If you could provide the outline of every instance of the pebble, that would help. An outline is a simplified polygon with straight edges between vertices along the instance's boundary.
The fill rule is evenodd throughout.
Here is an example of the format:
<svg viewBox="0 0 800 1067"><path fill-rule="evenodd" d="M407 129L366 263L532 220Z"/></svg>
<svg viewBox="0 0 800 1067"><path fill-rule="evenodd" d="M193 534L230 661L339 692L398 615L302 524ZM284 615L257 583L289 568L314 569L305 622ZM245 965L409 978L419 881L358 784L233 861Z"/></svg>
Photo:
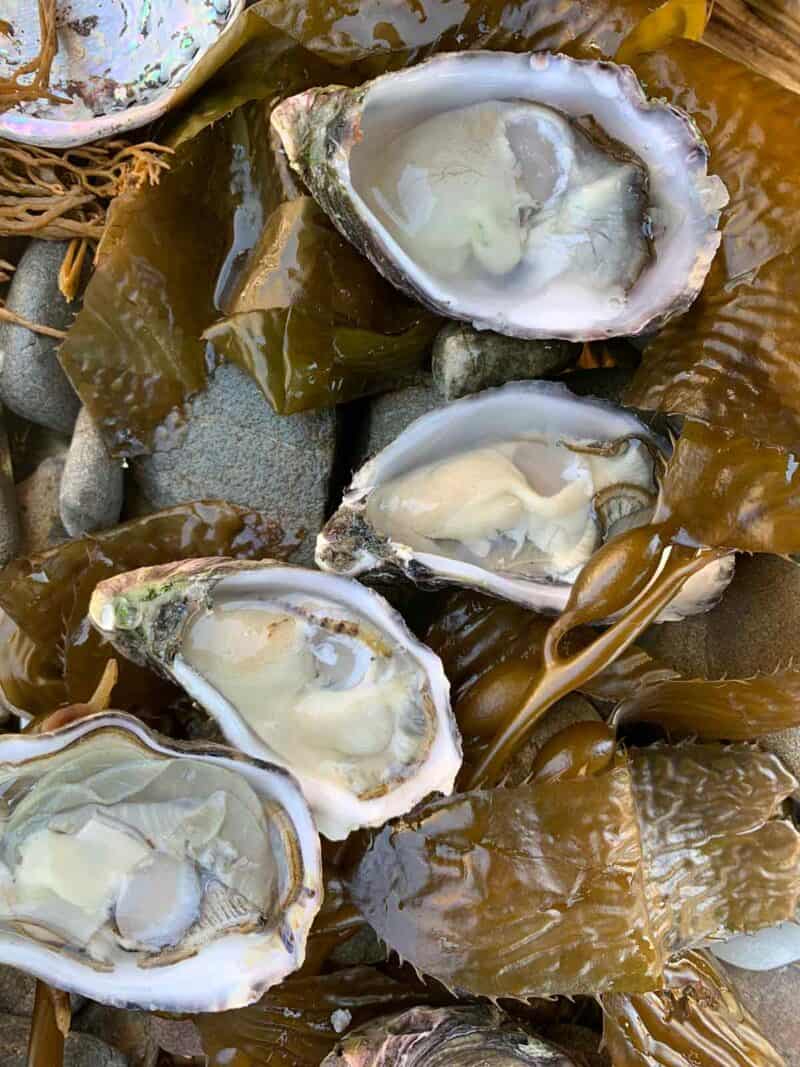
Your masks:
<svg viewBox="0 0 800 1067"><path fill-rule="evenodd" d="M479 331L466 324L450 323L441 330L435 339L432 351L432 370L434 386L443 400L448 401L512 381L538 379L558 372L575 360L580 355L581 345L561 340L528 340L504 336L487 331Z"/></svg>
<svg viewBox="0 0 800 1067"><path fill-rule="evenodd" d="M788 1067L800 1067L800 1013L795 1009L800 1001L800 967L787 967L767 972L745 971L732 966L726 966L725 970L745 1006L756 1019L767 1037L783 1055Z"/></svg>
<svg viewBox="0 0 800 1067"><path fill-rule="evenodd" d="M7 1014L29 1017L33 1010L36 984L36 980L33 976L7 965L0 965L0 1016Z"/></svg>
<svg viewBox="0 0 800 1067"><path fill-rule="evenodd" d="M190 1020L178 1020L156 1016L152 1016L152 1029L154 1038L159 1048L170 1055L177 1057L192 1057L204 1055L200 1033L195 1024Z"/></svg>
<svg viewBox="0 0 800 1067"><path fill-rule="evenodd" d="M293 557L293 563L311 563L315 540L324 520L336 440L336 415L332 409L286 416L276 415L253 380L236 366L221 365L210 380L208 389L191 401L191 409L179 443L173 448L134 460L133 471L140 490L153 510L196 499L225 499L233 503L258 509L281 525L287 535L302 538L302 547Z"/></svg>
<svg viewBox="0 0 800 1067"><path fill-rule="evenodd" d="M90 1001L79 1014L73 1016L72 1029L102 1039L124 1054L129 1067L156 1067L159 1047L154 1033L153 1020L156 1017L144 1012L129 1011L95 1003Z"/></svg>
<svg viewBox="0 0 800 1067"><path fill-rule="evenodd" d="M10 409L34 422L63 433L71 432L78 414L80 403L56 356L60 341L8 323L0 323L0 398ZM23 254L10 285L7 303L8 308L27 320L59 329L65 329L71 324L79 306L78 300L69 305L58 290L58 274L68 243L33 240Z"/></svg>
<svg viewBox="0 0 800 1067"><path fill-rule="evenodd" d="M791 661L800 666L800 566L777 556L762 554L751 556L739 554L734 578L719 604L708 613L675 623L665 623L650 628L640 640L642 645L675 669L690 677L720 678L724 676L741 679L787 666ZM765 736L760 743L781 757L793 773L800 779L800 727Z"/></svg>
<svg viewBox="0 0 800 1067"><path fill-rule="evenodd" d="M755 971L769 971L800 960L800 923L783 922L773 927L766 928L751 934L737 936L721 944L713 944L710 949L718 958L737 967Z"/></svg>
<svg viewBox="0 0 800 1067"><path fill-rule="evenodd" d="M128 1061L124 1054L93 1036L75 1032L70 1032L65 1041L64 1067L129 1067ZM12 1015L0 1014L0 1048L2 1052L2 1067L27 1067L28 1062L27 1049L30 1026L30 1020Z"/></svg>
<svg viewBox="0 0 800 1067"><path fill-rule="evenodd" d="M420 375L418 382L397 390L376 396L369 400L355 452L353 465L356 469L391 442L416 419L442 404L442 400L435 390L431 375Z"/></svg>
<svg viewBox="0 0 800 1067"><path fill-rule="evenodd" d="M60 487L66 459L66 447L62 457L52 456L42 461L30 476L16 486L21 532L21 552L26 555L42 552L68 539L68 534L61 522L59 506Z"/></svg>
<svg viewBox="0 0 800 1067"><path fill-rule="evenodd" d="M0 409L0 568L6 564L18 554L21 541L20 525L17 501L14 483L14 474L9 441L2 412Z"/></svg>
<svg viewBox="0 0 800 1067"><path fill-rule="evenodd" d="M118 523L123 503L124 489L124 474L121 463L110 456L103 439L85 406L78 416L66 461L60 488L60 517L66 531L73 537L79 537L92 532L109 528Z"/></svg>

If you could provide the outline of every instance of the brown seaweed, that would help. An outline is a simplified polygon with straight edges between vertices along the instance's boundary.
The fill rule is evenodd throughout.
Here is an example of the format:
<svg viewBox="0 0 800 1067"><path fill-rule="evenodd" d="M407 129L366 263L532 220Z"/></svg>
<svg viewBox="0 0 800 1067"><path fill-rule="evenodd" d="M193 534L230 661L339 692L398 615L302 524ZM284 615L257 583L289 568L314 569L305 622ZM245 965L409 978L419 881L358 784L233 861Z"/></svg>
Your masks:
<svg viewBox="0 0 800 1067"><path fill-rule="evenodd" d="M665 969L664 990L639 994L608 994L601 997L604 1043L615 1067L784 1067L784 1060L737 997L734 987L729 983L706 952L690 952L671 961Z"/></svg>
<svg viewBox="0 0 800 1067"><path fill-rule="evenodd" d="M221 502L197 502L168 509L103 532L65 543L38 556L16 560L0 573L0 627L6 639L0 643L0 688L5 706L34 715L50 712L60 705L87 702L95 691L112 651L90 625L87 614L90 595L98 581L134 568L175 559L227 554L238 558L289 557L297 546L279 527L256 512ZM120 679L114 691L114 705L123 710L156 713L176 696L176 691L145 669L126 661L120 664Z"/></svg>
<svg viewBox="0 0 800 1067"><path fill-rule="evenodd" d="M789 822L777 817L781 803L797 784L774 756L747 748L661 747L622 754L600 774L559 778L514 788L471 792L431 802L376 835L350 880L354 899L379 936L402 957L451 988L491 997L659 990L667 956L711 937L771 925L793 915L800 892L800 836Z"/></svg>

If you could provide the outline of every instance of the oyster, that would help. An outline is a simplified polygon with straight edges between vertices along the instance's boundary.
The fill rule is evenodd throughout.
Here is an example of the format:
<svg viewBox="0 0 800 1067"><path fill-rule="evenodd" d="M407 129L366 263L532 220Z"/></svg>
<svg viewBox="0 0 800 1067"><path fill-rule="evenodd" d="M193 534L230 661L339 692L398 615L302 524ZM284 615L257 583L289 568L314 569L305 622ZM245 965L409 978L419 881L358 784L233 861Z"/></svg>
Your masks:
<svg viewBox="0 0 800 1067"><path fill-rule="evenodd" d="M462 1067L506 1067L546 1064L550 1067L570 1067L574 1063L565 1052L522 1029L498 1009L476 1004L464 1007L442 1008L415 1008L400 1014L370 1022L348 1033L323 1061L321 1067L443 1067L457 1063Z"/></svg>
<svg viewBox="0 0 800 1067"><path fill-rule="evenodd" d="M596 549L618 532L651 521L657 501L657 466L668 447L631 412L592 398L576 397L563 384L535 381L514 383L459 400L419 418L357 473L340 507L317 538L316 560L321 568L350 576L398 568L420 584L452 583L483 590L538 610L560 612L566 605L572 582ZM688 580L661 620L674 620L711 607L731 579L734 558L725 556Z"/></svg>
<svg viewBox="0 0 800 1067"><path fill-rule="evenodd" d="M235 20L245 6L244 0L175 0L155 6L147 0L56 0L56 29L58 45L50 76L50 95L16 105L0 115L0 136L14 141L51 147L72 147L148 124L163 114L172 104L178 89L198 67L213 46L230 35ZM4 0L0 30L0 78L10 78L36 56L40 48L41 29L37 3L32 0Z"/></svg>
<svg viewBox="0 0 800 1067"><path fill-rule="evenodd" d="M707 148L690 117L669 104L647 99L634 73L627 67L547 53L524 54L477 51L439 55L417 66L383 76L357 89L313 88L282 102L271 114L290 161L335 224L393 284L436 311L508 335L582 340L651 331L688 307L699 293L720 240L717 225L728 194L720 178L707 174Z"/></svg>
<svg viewBox="0 0 800 1067"><path fill-rule="evenodd" d="M285 770L249 760L220 746L182 743L157 736L130 715L108 711L50 733L0 738L0 960L63 988L109 1004L167 1011L215 1011L247 1005L303 963L307 935L322 900L320 845L313 818L296 782Z"/></svg>
<svg viewBox="0 0 800 1067"><path fill-rule="evenodd" d="M432 792L450 793L461 761L459 736L450 708L448 683L438 657L412 637L402 620L381 597L357 583L310 570L264 561L257 563L209 559L133 571L99 584L90 603L90 618L99 631L131 659L148 663L176 681L213 716L228 741L247 753L288 767L299 779L323 835L340 840L356 827L378 825L405 812Z"/></svg>

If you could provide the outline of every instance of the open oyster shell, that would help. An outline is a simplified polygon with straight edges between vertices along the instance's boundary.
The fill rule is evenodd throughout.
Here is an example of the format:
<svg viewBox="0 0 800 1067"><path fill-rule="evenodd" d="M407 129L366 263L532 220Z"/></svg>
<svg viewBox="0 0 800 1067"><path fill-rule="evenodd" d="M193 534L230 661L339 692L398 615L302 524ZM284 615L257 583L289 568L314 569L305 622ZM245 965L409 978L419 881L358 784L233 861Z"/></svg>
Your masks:
<svg viewBox="0 0 800 1067"><path fill-rule="evenodd" d="M314 821L297 783L284 769L248 759L218 745L182 743L156 735L130 715L108 711L50 733L0 737L0 960L63 988L112 1005L178 1012L226 1010L251 1003L303 963L307 934L322 902L320 843Z"/></svg>
<svg viewBox="0 0 800 1067"><path fill-rule="evenodd" d="M355 90L336 86L311 89L280 103L271 116L290 161L335 224L393 284L436 311L507 335L583 340L651 331L691 305L701 288L720 240L718 217L728 198L722 180L707 173L708 151L690 116L663 102L647 99L632 69L605 62L576 60L560 54L474 51L439 55L417 66L382 76Z"/></svg>
<svg viewBox="0 0 800 1067"><path fill-rule="evenodd" d="M550 1067L571 1067L573 1061L560 1049L525 1031L497 1009L477 1004L450 1008L415 1008L397 1015L372 1021L348 1033L322 1062L321 1067L446 1067L456 1063L461 1067L520 1067L546 1064Z"/></svg>
<svg viewBox="0 0 800 1067"><path fill-rule="evenodd" d="M179 683L217 722L227 741L249 754L286 766L298 777L322 833L336 841L358 827L379 825L406 812L432 792L450 793L461 762L460 741L450 707L448 683L439 658L417 640L383 598L353 581L286 564L205 559L134 571L102 582L93 593L89 615L95 627L129 658L149 664Z"/></svg>
<svg viewBox="0 0 800 1067"><path fill-rule="evenodd" d="M398 569L420 585L455 584L482 590L542 612L563 611L574 579L599 545L623 530L650 521L657 501L657 463L669 447L632 412L597 399L574 396L563 384L533 381L513 383L465 398L423 415L357 472L340 507L317 538L316 561L323 569L352 577L371 572L390 575ZM713 562L689 580L658 621L673 621L710 608L733 576L733 556Z"/></svg>
<svg viewBox="0 0 800 1067"><path fill-rule="evenodd" d="M52 66L50 82L52 97L19 104L0 115L0 137L20 142L51 147L71 147L145 125L168 111L179 87L196 70L211 47L230 34L234 22L245 6L245 0L173 0L155 5L149 0L56 0L58 49ZM0 77L9 77L38 54L40 46L40 29L37 0L4 0L0 25Z"/></svg>

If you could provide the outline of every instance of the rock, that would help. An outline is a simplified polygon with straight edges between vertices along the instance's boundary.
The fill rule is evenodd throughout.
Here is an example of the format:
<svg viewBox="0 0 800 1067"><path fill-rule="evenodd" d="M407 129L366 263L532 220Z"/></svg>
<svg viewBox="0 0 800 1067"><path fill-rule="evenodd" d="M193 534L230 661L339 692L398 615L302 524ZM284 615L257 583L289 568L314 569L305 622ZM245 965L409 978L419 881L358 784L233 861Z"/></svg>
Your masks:
<svg viewBox="0 0 800 1067"><path fill-rule="evenodd" d="M16 486L21 531L21 552L28 555L43 551L68 539L68 535L61 522L59 510L59 496L66 455L66 449L63 457L51 457L42 461L33 474Z"/></svg>
<svg viewBox="0 0 800 1067"><path fill-rule="evenodd" d="M206 391L192 400L188 420L177 447L134 460L133 468L139 487L154 511L186 501L218 498L259 510L282 525L287 537L301 539L302 545L292 561L308 563L312 560L316 535L323 524L336 439L336 416L333 410L284 416L276 415L253 380L234 365L222 365L216 370Z"/></svg>
<svg viewBox="0 0 800 1067"><path fill-rule="evenodd" d="M14 474L10 446L2 411L0 411L0 568L6 564L18 554L21 542L20 526L17 501L14 483Z"/></svg>
<svg viewBox="0 0 800 1067"><path fill-rule="evenodd" d="M464 323L449 323L436 336L432 351L432 370L434 386L443 400L448 401L492 387L516 380L538 379L560 371L580 355L581 345L561 340L526 340L478 330Z"/></svg>
<svg viewBox="0 0 800 1067"><path fill-rule="evenodd" d="M9 408L32 421L60 432L69 433L76 420L80 403L57 358L58 341L9 323L0 323L0 398ZM79 307L78 301L68 305L58 289L58 275L68 243L33 240L24 253L12 279L7 302L8 308L26 320L59 329L69 327Z"/></svg>
<svg viewBox="0 0 800 1067"><path fill-rule="evenodd" d="M419 381L398 390L376 396L369 400L353 465L357 469L364 462L394 440L413 421L442 404L442 400L435 391L430 375L420 375Z"/></svg>
<svg viewBox="0 0 800 1067"><path fill-rule="evenodd" d="M339 945L331 952L330 961L338 967L365 965L371 965L384 962L387 958L387 952L386 948L372 928L364 924L351 938Z"/></svg>
<svg viewBox="0 0 800 1067"><path fill-rule="evenodd" d="M762 971L772 970L800 960L800 923L784 922L775 926L759 930L752 934L746 934L735 937L721 944L713 944L710 949L721 960L747 970Z"/></svg>
<svg viewBox="0 0 800 1067"><path fill-rule="evenodd" d="M118 523L123 503L124 485L124 473L120 462L110 456L102 437L87 410L84 406L78 416L64 469L60 490L60 516L64 527L73 538L98 530L108 529Z"/></svg>
<svg viewBox="0 0 800 1067"><path fill-rule="evenodd" d="M152 1021L155 1017L148 1013L124 1010L89 1002L79 1014L73 1016L72 1029L99 1038L124 1054L129 1067L155 1067L158 1057L158 1044L155 1037Z"/></svg>
<svg viewBox="0 0 800 1067"><path fill-rule="evenodd" d="M800 1000L800 968L789 967L767 972L746 971L726 964L725 970L745 1006L757 1020L766 1036L784 1056L788 1067L800 1067L800 1013L795 1009Z"/></svg>
<svg viewBox="0 0 800 1067"><path fill-rule="evenodd" d="M129 1067L127 1059L122 1053L95 1037L80 1033L70 1032L65 1041L64 1067ZM28 1067L27 1049L30 1026L30 1019L9 1015L0 1015L0 1045L3 1067Z"/></svg>
<svg viewBox="0 0 800 1067"><path fill-rule="evenodd" d="M36 985L36 980L33 976L6 965L0 965L0 1015L7 1014L23 1016L29 1018L33 1010Z"/></svg>
<svg viewBox="0 0 800 1067"><path fill-rule="evenodd" d="M183 1057L204 1056L200 1034L194 1023L189 1020L182 1021L153 1016L152 1021L153 1034L159 1048L170 1055L178 1057Z"/></svg>
<svg viewBox="0 0 800 1067"><path fill-rule="evenodd" d="M800 566L777 556L759 554L752 556L738 555L734 579L718 605L707 614L686 619L679 623L664 623L651 628L639 641L645 648L683 674L696 677L741 679L787 666L792 660L800 665ZM800 779L800 727L766 736L760 743L778 754Z"/></svg>

